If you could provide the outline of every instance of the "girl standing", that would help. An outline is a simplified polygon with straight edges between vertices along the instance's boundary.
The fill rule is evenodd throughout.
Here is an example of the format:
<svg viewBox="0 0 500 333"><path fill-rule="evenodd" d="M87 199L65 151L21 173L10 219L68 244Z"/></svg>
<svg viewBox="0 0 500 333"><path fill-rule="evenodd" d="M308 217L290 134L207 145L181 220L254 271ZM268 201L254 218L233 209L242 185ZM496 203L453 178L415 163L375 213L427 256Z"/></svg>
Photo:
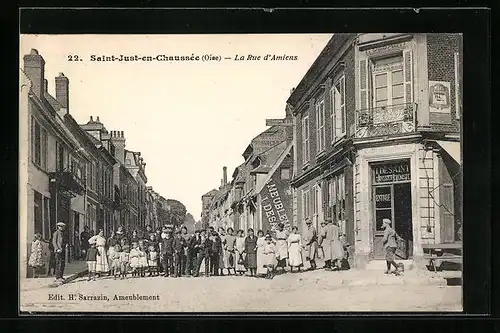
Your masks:
<svg viewBox="0 0 500 333"><path fill-rule="evenodd" d="M120 265L121 248L118 244L114 246L114 251L110 257L111 261L111 266L113 273L114 279L115 279L119 278L120 274L121 264Z"/></svg>
<svg viewBox="0 0 500 333"><path fill-rule="evenodd" d="M254 234L253 228L249 228L251 229L248 229L248 235L245 239L245 245L246 263L248 268L250 272L250 276L254 277L256 272L257 266L257 238Z"/></svg>
<svg viewBox="0 0 500 333"><path fill-rule="evenodd" d="M272 279L274 276L274 266L276 251L275 245L273 244L271 235L267 235L265 238L265 243L263 247L263 251L262 251L264 258L263 262L267 272L266 277L268 279Z"/></svg>
<svg viewBox="0 0 500 333"><path fill-rule="evenodd" d="M28 264L33 270L33 277L36 278L39 276L41 268L42 268L44 264L43 255L43 248L41 240L41 234L37 233L34 235L34 239L31 246L31 251L29 259Z"/></svg>
<svg viewBox="0 0 500 333"><path fill-rule="evenodd" d="M245 242L244 231L240 229L239 231L238 229L237 236L235 242L235 255L236 271L241 275L243 275L246 270L244 262L245 262L244 252L245 250Z"/></svg>
<svg viewBox="0 0 500 333"><path fill-rule="evenodd" d="M154 245L150 245L149 248L148 256L149 276L157 276L159 275L158 270L158 253Z"/></svg>
<svg viewBox="0 0 500 333"><path fill-rule="evenodd" d="M257 231L257 244L256 242L257 249L256 254L257 252L257 270L256 272L258 276L261 275L265 275L267 272L266 266L265 268L267 257L263 254L264 248L265 243L266 245L266 239L262 230Z"/></svg>
<svg viewBox="0 0 500 333"><path fill-rule="evenodd" d="M137 242L132 242L132 247L129 254L129 260L130 266L132 270L132 277L136 277L138 276L139 266L139 251Z"/></svg>
<svg viewBox="0 0 500 333"><path fill-rule="evenodd" d="M130 246L127 245L123 246L123 250L120 254L120 267L121 279L127 278L126 277L128 272L129 264L129 247Z"/></svg>
<svg viewBox="0 0 500 333"><path fill-rule="evenodd" d="M148 268L148 263L146 250L143 239L139 243L138 251L139 261L138 260L139 273L140 277L145 277L145 273L147 268Z"/></svg>
<svg viewBox="0 0 500 333"><path fill-rule="evenodd" d="M303 264L302 257L302 246L301 237L298 233L298 229L295 225L292 229L292 233L289 236L287 240L288 246L289 260L289 264L291 268L292 273L295 266L300 272L300 268Z"/></svg>

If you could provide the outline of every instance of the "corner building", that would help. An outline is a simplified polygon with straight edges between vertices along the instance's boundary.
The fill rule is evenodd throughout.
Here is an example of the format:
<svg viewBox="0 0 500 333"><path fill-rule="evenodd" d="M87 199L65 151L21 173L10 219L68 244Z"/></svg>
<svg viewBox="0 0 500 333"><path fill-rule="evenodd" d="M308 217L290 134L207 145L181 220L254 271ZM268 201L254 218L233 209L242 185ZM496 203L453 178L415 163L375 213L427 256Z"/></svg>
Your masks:
<svg viewBox="0 0 500 333"><path fill-rule="evenodd" d="M328 214L338 221L350 244L355 266L362 269L371 261L384 259L382 219L389 218L400 237L397 254L398 260L412 260L420 264L423 254L422 245L458 242L461 225L461 168L460 129L462 72L462 38L456 34L335 34L287 101L294 107L297 155L294 177L296 222L302 225L305 217L311 217L316 228Z"/></svg>

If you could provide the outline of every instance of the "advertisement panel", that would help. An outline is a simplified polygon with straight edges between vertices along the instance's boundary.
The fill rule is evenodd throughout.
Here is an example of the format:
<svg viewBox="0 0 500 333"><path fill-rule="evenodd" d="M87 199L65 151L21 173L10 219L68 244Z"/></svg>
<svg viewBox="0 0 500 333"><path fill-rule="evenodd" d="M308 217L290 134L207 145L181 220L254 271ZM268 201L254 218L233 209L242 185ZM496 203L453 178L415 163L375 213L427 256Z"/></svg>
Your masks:
<svg viewBox="0 0 500 333"><path fill-rule="evenodd" d="M274 231L278 223L283 223L287 229L291 225L292 219L292 196L290 183L289 179L281 180L281 171L277 170L260 192L262 210L262 221L263 231L266 232L267 230Z"/></svg>

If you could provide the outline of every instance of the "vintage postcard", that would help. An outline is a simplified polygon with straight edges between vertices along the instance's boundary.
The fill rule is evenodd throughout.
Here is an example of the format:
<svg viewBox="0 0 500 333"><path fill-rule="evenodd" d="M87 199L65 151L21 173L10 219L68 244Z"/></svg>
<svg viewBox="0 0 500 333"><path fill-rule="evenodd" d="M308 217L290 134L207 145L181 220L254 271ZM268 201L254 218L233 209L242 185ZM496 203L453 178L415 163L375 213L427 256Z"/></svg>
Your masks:
<svg viewBox="0 0 500 333"><path fill-rule="evenodd" d="M462 311L462 167L461 138L462 90L462 35L456 34L418 33L390 33L158 35L20 35L19 88L20 312L27 313L88 312L106 313L241 312Z"/></svg>

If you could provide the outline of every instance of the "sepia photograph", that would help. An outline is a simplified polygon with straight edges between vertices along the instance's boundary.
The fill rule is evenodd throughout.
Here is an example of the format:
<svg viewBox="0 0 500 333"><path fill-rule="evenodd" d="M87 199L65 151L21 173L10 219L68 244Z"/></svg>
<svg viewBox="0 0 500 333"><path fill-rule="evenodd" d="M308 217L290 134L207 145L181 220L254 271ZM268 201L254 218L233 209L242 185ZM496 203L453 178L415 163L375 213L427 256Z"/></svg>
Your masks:
<svg viewBox="0 0 500 333"><path fill-rule="evenodd" d="M395 33L243 34L20 34L19 87L19 308L20 314L99 313L390 312L463 312L462 279L462 157L461 140L463 41L459 33Z"/></svg>

